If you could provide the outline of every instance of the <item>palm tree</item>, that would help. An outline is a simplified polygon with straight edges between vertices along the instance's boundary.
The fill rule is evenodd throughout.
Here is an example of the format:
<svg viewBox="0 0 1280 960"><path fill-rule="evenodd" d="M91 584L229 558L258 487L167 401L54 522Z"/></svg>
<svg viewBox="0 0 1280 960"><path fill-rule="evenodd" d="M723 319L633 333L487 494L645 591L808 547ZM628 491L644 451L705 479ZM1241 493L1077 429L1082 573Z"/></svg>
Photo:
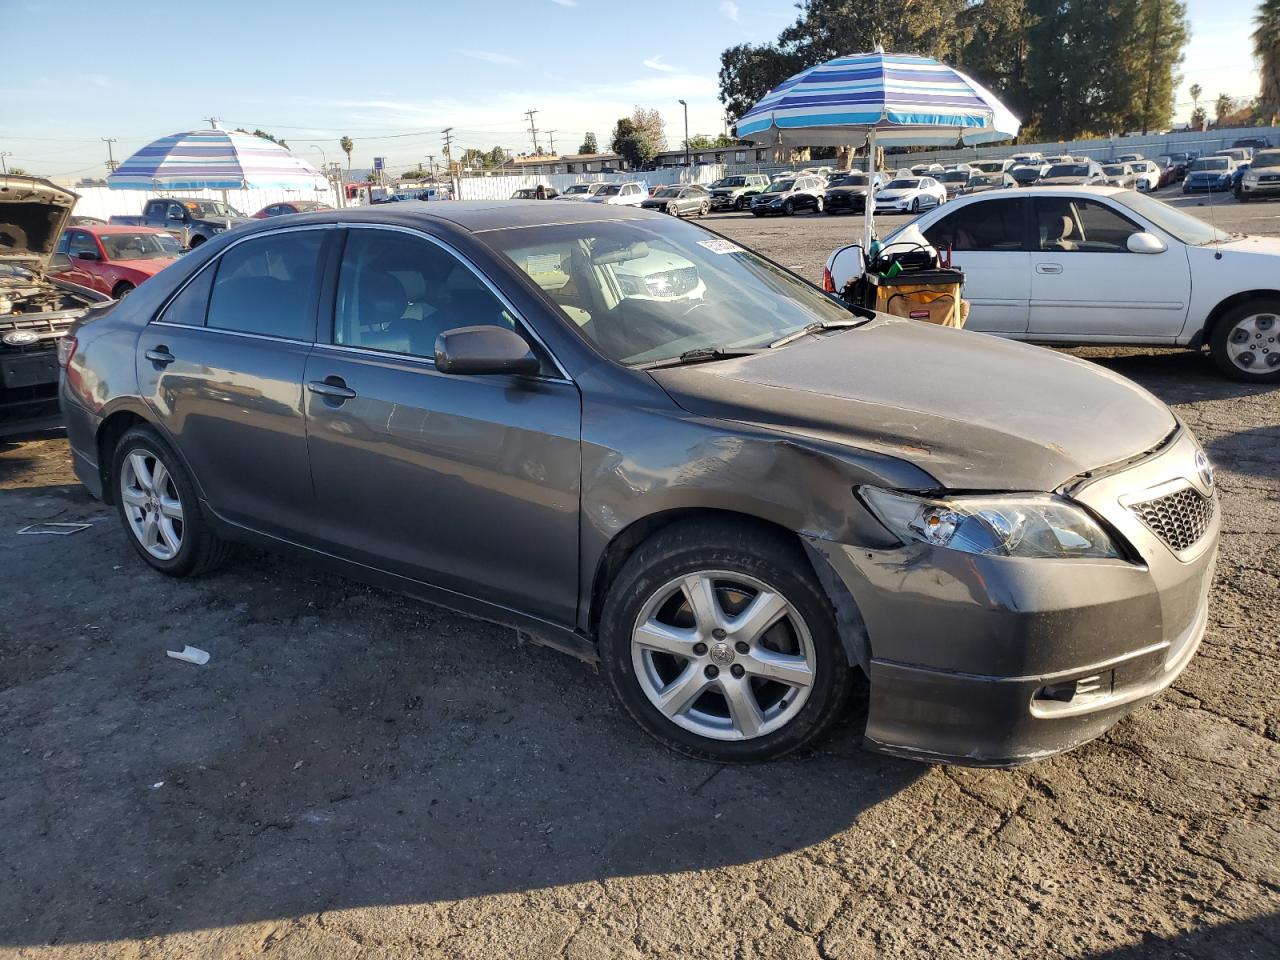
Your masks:
<svg viewBox="0 0 1280 960"><path fill-rule="evenodd" d="M1202 93L1202 87L1198 84L1192 84L1189 89L1189 93L1193 100L1193 108L1198 108L1198 101Z"/></svg>
<svg viewBox="0 0 1280 960"><path fill-rule="evenodd" d="M1259 65L1261 84L1260 114L1265 119L1272 119L1280 109L1280 0L1262 0L1254 21L1256 28L1252 35L1255 56Z"/></svg>
<svg viewBox="0 0 1280 960"><path fill-rule="evenodd" d="M1215 105L1215 115L1217 126L1223 126L1227 118L1233 111L1234 107L1234 103L1230 95L1224 93L1219 95Z"/></svg>
<svg viewBox="0 0 1280 960"><path fill-rule="evenodd" d="M340 147L347 156L348 160L348 172L350 172L351 164L351 155L354 148L354 143L350 137L344 135L340 141Z"/></svg>

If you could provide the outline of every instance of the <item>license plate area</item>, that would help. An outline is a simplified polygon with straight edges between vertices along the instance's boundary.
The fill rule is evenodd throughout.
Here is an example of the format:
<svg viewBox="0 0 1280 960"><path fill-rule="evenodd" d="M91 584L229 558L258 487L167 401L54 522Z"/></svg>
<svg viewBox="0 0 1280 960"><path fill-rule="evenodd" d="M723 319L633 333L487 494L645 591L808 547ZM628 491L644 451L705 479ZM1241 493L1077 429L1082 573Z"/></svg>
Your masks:
<svg viewBox="0 0 1280 960"><path fill-rule="evenodd" d="M23 355L0 355L0 385L10 389L58 382L58 367L55 351L42 351Z"/></svg>

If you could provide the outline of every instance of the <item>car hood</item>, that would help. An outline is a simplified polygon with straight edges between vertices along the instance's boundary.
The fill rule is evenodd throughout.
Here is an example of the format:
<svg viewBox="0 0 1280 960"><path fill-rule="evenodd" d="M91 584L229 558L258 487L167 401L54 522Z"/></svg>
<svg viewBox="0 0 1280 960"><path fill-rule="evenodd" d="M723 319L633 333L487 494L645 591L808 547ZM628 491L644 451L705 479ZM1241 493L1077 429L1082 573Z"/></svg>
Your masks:
<svg viewBox="0 0 1280 960"><path fill-rule="evenodd" d="M112 265L149 277L154 275L177 261L177 257L171 258L159 258L111 261Z"/></svg>
<svg viewBox="0 0 1280 960"><path fill-rule="evenodd" d="M914 188L911 190L885 190L881 191L874 196L877 203L884 202L892 202L909 197L919 192L919 188Z"/></svg>
<svg viewBox="0 0 1280 960"><path fill-rule="evenodd" d="M47 180L23 176L3 175L0 179L0 262L17 263L40 275L45 273L59 237L71 216L79 196Z"/></svg>
<svg viewBox="0 0 1280 960"><path fill-rule="evenodd" d="M866 195L868 191L868 187L864 186L840 186L838 187L828 187L826 191L829 194L854 195Z"/></svg>
<svg viewBox="0 0 1280 960"><path fill-rule="evenodd" d="M213 225L215 226L229 228L255 222L252 217L201 217L197 218L193 218L193 222Z"/></svg>
<svg viewBox="0 0 1280 960"><path fill-rule="evenodd" d="M1051 491L1086 471L1125 460L1156 447L1178 424L1167 406L1136 384L1094 364L1045 349L991 336L886 317L859 329L803 339L783 348L733 359L649 371L679 405L693 414L752 423L791 434L872 450L914 463L952 490ZM904 358L933 358L926 375L904 363Z"/></svg>

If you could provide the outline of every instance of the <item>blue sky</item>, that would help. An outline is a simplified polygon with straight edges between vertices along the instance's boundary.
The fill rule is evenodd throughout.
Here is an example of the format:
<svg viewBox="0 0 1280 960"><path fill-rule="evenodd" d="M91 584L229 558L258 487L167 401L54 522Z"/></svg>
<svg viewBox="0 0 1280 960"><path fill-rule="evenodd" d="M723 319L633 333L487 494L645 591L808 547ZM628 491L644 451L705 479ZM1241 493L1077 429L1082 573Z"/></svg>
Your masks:
<svg viewBox="0 0 1280 960"><path fill-rule="evenodd" d="M64 38L58 48L35 42L5 49L7 98L0 110L0 148L9 164L63 178L103 173L107 146L98 138L114 136L117 160L158 136L202 126L204 117L218 116L225 126L261 127L287 139L293 149L315 163L343 159L336 140L345 132L355 140L354 166L369 166L373 155L385 155L392 170L414 165L431 153L441 160L439 129L452 125L459 147L530 149L526 110L535 108L540 146L547 147L551 130L559 151L574 150L589 129L605 144L614 122L637 104L661 110L672 146L684 137L679 97L688 100L691 132L718 133L725 125L717 94L718 53L730 44L770 40L797 15L791 0L656 0L643 4L613 0L489 0L477 4L383 0L366 8L351 4L223 1L198 8L179 3L153 8L154 16L122 17L116 4L78 0L0 0L0 20L52 16ZM1252 0L1189 0L1193 39L1188 51L1179 115L1190 113L1186 84L1199 81L1210 101L1221 91L1240 96L1256 94L1258 78L1248 55Z"/></svg>

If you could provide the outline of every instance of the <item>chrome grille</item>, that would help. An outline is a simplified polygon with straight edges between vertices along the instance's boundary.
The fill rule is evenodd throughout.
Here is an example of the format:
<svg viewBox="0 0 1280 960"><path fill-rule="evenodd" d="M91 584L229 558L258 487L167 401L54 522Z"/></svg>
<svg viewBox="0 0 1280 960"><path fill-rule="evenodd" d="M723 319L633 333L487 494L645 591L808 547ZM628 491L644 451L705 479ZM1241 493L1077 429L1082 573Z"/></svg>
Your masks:
<svg viewBox="0 0 1280 960"><path fill-rule="evenodd" d="M1203 536L1211 523L1215 512L1215 500L1211 497L1206 497L1193 487L1186 487L1154 499L1131 504L1129 509L1135 513L1151 531L1173 550L1182 551L1191 547Z"/></svg>

